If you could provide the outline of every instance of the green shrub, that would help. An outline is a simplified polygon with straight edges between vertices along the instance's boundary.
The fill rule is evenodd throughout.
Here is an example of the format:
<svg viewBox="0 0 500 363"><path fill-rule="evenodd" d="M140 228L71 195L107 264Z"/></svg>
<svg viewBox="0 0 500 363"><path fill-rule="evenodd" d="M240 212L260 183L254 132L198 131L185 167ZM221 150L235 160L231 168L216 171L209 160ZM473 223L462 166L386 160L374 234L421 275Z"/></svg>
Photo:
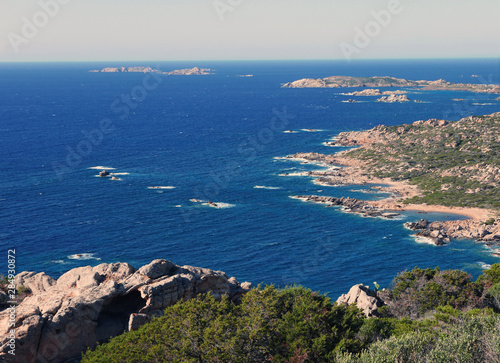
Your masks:
<svg viewBox="0 0 500 363"><path fill-rule="evenodd" d="M488 284L492 285L500 283L500 263L497 263L492 265L490 269L484 271L483 274L478 277L477 281L482 283L484 284Z"/></svg>
<svg viewBox="0 0 500 363"><path fill-rule="evenodd" d="M464 363L491 363L500 361L500 317L500 315L467 318L446 326L438 336L428 331L418 331L388 338L374 343L365 351L358 355L346 353L338 354L335 362L342 363L386 363L402 362L453 363L457 362Z"/></svg>
<svg viewBox="0 0 500 363"><path fill-rule="evenodd" d="M366 345L356 337L365 320L364 316L357 308L333 305L328 297L320 295L302 287L296 287L279 290L270 285L263 289L253 289L242 298L242 303L236 307L226 297L217 302L210 294L201 296L186 302L180 302L166 309L165 315L133 332L127 333L112 339L109 343L100 345L93 351L87 351L81 362L267 362L332 361L338 352L360 352Z"/></svg>
<svg viewBox="0 0 500 363"><path fill-rule="evenodd" d="M422 316L426 313L434 310L438 307L448 305L456 309L462 310L477 307L486 307L483 290L483 285L474 283L471 276L465 272L458 270L452 270L440 271L437 267L434 269L425 269L415 268L410 271L405 271L395 278L393 282L393 289L389 292L388 311L397 317L404 317L417 318Z"/></svg>

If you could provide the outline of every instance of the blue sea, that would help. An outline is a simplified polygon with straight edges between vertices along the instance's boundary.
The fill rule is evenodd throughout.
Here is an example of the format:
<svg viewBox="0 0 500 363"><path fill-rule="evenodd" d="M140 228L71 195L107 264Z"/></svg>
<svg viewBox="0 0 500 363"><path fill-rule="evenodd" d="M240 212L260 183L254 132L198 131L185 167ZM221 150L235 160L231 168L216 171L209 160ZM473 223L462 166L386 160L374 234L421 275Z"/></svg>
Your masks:
<svg viewBox="0 0 500 363"><path fill-rule="evenodd" d="M398 273L416 266L464 269L476 277L489 265L500 261L486 245L466 240L440 247L416 242L403 223L424 218L435 220L457 217L413 212L394 220L366 218L289 198L293 195L312 194L377 199L385 196L363 193L362 187L326 187L315 185L309 177L279 176L319 168L278 158L298 152L334 153L340 149L322 145L341 131L369 129L379 124L394 125L432 118L459 119L463 117L500 111L498 96L463 92L410 90L408 96L423 103L383 104L371 97L359 98L360 103L344 103L351 97L339 94L357 89L284 89L281 84L306 77L317 78L333 75L382 76L470 83L500 83L499 60L390 60L384 61L287 61L236 62L36 63L0 64L0 168L0 246L5 262L0 261L0 273L7 274L7 249L16 249L16 271L44 271L56 278L73 267L125 261L138 267L160 257L182 265L192 265L221 270L241 281L280 285L300 284L336 298L357 283L387 287ZM214 69L215 75L154 77L143 73L89 73L89 69L132 65L149 66L167 71L195 66ZM95 177L105 167L117 180ZM223 208L213 208L195 200L213 201Z"/></svg>

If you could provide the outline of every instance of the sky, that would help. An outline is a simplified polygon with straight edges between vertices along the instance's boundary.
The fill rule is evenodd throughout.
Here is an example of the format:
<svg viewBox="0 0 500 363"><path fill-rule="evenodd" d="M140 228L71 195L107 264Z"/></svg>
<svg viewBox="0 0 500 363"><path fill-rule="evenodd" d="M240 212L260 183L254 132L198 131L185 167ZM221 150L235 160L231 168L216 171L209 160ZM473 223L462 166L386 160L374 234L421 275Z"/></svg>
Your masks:
<svg viewBox="0 0 500 363"><path fill-rule="evenodd" d="M327 59L445 58L500 58L500 0L205 0L0 0L0 62L35 61L135 61L207 60Z"/></svg>

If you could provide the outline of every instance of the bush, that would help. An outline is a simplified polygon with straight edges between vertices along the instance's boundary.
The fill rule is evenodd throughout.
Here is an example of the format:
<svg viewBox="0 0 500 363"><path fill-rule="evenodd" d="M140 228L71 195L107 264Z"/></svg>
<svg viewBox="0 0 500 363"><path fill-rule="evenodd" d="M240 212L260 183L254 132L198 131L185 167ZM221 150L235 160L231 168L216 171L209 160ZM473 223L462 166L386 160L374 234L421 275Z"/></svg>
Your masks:
<svg viewBox="0 0 500 363"><path fill-rule="evenodd" d="M242 298L242 303L237 307L226 298L216 302L211 294L201 296L186 302L180 302L166 309L164 316L156 319L137 330L112 339L109 343L98 346L95 351L87 351L84 356L82 362L264 362L299 362L308 361L317 362L332 361L338 352L359 352L366 347L356 336L366 318L357 308L333 305L328 297L320 295L302 287L296 287L279 290L271 286L261 289L253 289Z"/></svg>
<svg viewBox="0 0 500 363"><path fill-rule="evenodd" d="M484 271L483 274L478 277L477 281L482 283L486 285L487 284L492 285L500 283L500 263L496 263L498 264L493 264L490 269Z"/></svg>
<svg viewBox="0 0 500 363"><path fill-rule="evenodd" d="M410 271L405 271L395 278L393 282L393 289L389 292L388 311L398 318L404 317L417 318L435 309L439 306L444 306L448 305L456 309L468 309L476 307L484 307L486 303L483 292L483 286L473 282L471 276L465 272L458 270L452 270L440 271L437 267L434 269L425 269L415 268Z"/></svg>
<svg viewBox="0 0 500 363"><path fill-rule="evenodd" d="M411 362L444 363L448 362L475 363L484 362L491 363L500 361L500 337L498 333L500 329L500 316L490 316L469 318L448 326L439 336L426 331L415 332L389 338L372 344L368 349L359 355L342 353L337 355L336 362L341 363L376 363Z"/></svg>

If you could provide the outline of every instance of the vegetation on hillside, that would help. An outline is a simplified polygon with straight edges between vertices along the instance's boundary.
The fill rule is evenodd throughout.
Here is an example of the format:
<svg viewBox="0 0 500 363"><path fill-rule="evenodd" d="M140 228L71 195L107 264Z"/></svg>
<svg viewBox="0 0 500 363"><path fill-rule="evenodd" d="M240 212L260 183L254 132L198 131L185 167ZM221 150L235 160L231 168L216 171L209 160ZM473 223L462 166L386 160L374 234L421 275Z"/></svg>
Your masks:
<svg viewBox="0 0 500 363"><path fill-rule="evenodd" d="M384 137L373 143L368 143L357 149L349 151L345 156L366 161L366 173L381 178L389 177L394 180L405 180L420 187L424 195L404 201L408 203L420 203L500 209L500 134L500 113L487 116L471 117L455 122L449 122L434 120L399 126L380 126L375 129L377 133L383 132ZM369 135L373 130L365 132Z"/></svg>
<svg viewBox="0 0 500 363"><path fill-rule="evenodd" d="M380 291L378 295L388 303L377 310L377 317L366 318L355 306L338 306L327 297L301 287L278 289L272 286L255 288L245 295L238 306L224 298L217 302L209 293L186 302L180 302L166 309L165 315L145 325L138 330L120 335L84 354L82 363L110 362L346 362L500 362L500 264L495 264L475 281L467 273L457 270L421 269L417 268L402 273L394 279L391 289Z"/></svg>

